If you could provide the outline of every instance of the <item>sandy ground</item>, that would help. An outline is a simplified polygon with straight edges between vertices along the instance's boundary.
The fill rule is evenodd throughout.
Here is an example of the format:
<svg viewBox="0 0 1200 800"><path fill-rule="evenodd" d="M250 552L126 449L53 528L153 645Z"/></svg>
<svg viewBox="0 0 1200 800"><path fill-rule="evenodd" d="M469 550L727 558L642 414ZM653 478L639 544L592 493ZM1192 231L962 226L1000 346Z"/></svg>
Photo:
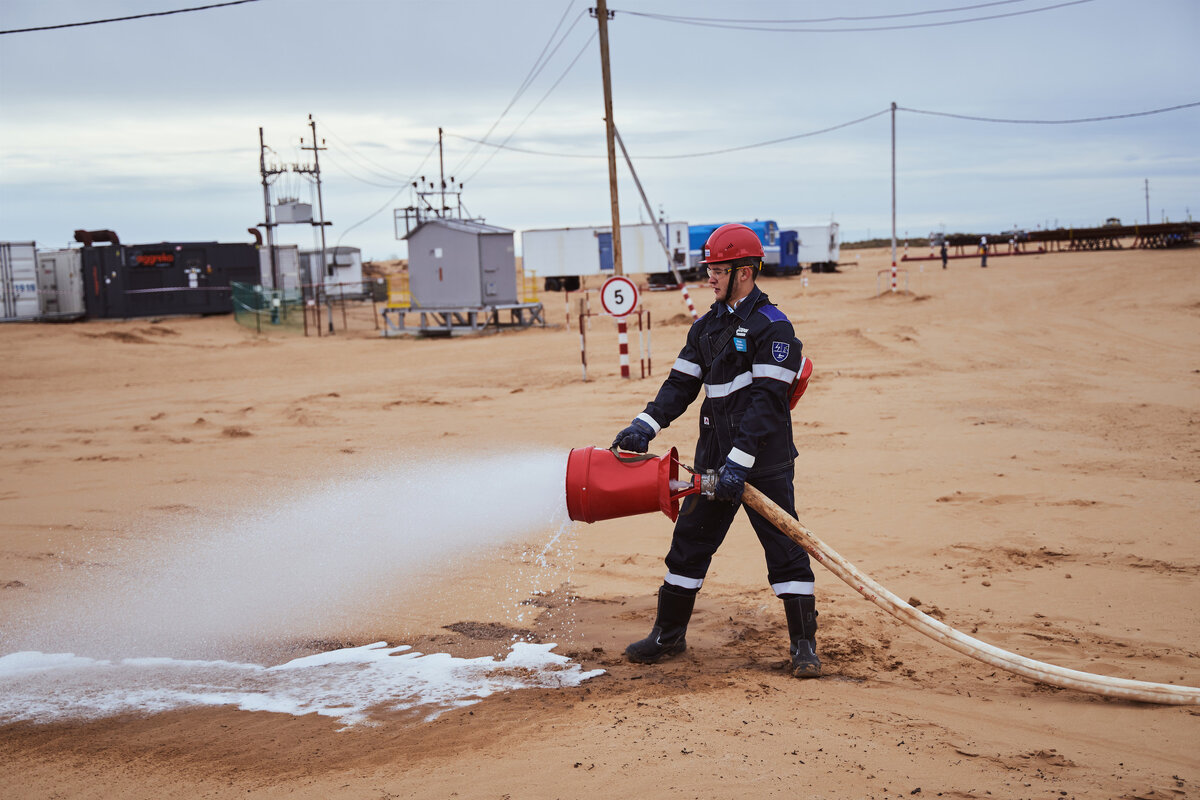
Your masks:
<svg viewBox="0 0 1200 800"><path fill-rule="evenodd" d="M573 689L505 693L427 723L407 716L345 731L328 718L218 709L0 727L0 795L7 797L454 797L1173 798L1200 796L1200 709L1124 703L1035 685L964 658L901 626L826 572L817 573L824 678L798 682L781 669L787 649L782 609L768 589L760 550L744 517L735 524L700 594L685 656L656 668L625 664L620 651L648 630L671 527L665 516L649 515L576 527L552 568L553 592L510 597L545 529L444 569L400 603L386 597L286 640L287 656L382 639L465 656L503 652L517 627L604 675ZM1200 685L1200 249L1033 255L967 261L906 263L909 291L875 296L885 251L864 251L840 273L761 281L764 289L792 318L817 371L796 415L798 516L817 535L889 588L961 630L1033 658L1108 675ZM384 340L371 330L317 339L257 336L223 317L0 326L0 632L57 601L89 570L130 568L134 554L213 512L244 509L305 489L318 476L372 471L380 464L532 447L555 451L608 442L653 394L686 334L678 293L645 293L653 317L653 379L621 381L611 320L593 321L589 381L580 381L578 334L563 325L562 295L545 296L553 327L457 340ZM695 409L654 442L691 458ZM538 615L518 626L511 610L521 600Z"/></svg>

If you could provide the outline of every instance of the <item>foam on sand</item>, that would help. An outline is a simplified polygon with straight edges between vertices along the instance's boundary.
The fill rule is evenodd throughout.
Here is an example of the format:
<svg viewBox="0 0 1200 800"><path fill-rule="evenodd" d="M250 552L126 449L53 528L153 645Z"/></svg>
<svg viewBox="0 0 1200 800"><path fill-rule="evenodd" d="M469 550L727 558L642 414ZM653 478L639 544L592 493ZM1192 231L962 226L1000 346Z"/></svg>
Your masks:
<svg viewBox="0 0 1200 800"><path fill-rule="evenodd" d="M392 647L379 642L302 657L271 667L246 663L158 658L94 659L66 653L19 652L0 657L0 721L50 722L71 719L91 719L127 713L154 713L195 706L233 706L240 709L301 715L313 713L336 718L347 726L368 724L381 713L414 710L430 720L450 709L474 704L493 693L528 688L559 688L575 686L605 671L585 671L565 657L550 652L557 645L516 642L502 661L488 657L464 659L445 654L422 655L405 646Z"/></svg>

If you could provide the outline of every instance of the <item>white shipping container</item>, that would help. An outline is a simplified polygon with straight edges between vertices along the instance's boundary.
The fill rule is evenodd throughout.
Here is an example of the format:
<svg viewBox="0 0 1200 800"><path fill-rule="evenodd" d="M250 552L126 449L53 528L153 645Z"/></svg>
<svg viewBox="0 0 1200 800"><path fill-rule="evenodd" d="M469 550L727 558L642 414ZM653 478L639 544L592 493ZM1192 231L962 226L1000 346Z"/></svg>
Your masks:
<svg viewBox="0 0 1200 800"><path fill-rule="evenodd" d="M611 226L528 230L522 232L522 268L526 275L535 275L539 278L612 274L611 247ZM670 261L661 244L654 224L621 225L622 265L625 275L670 272ZM671 222L664 224L672 260L677 252L685 260L688 247L688 226L686 222Z"/></svg>
<svg viewBox="0 0 1200 800"><path fill-rule="evenodd" d="M0 242L0 320L31 320L37 318L40 312L37 282L36 247L35 242Z"/></svg>
<svg viewBox="0 0 1200 800"><path fill-rule="evenodd" d="M37 251L37 281L41 314L46 317L57 318L70 318L83 316L85 312L81 251L77 249Z"/></svg>

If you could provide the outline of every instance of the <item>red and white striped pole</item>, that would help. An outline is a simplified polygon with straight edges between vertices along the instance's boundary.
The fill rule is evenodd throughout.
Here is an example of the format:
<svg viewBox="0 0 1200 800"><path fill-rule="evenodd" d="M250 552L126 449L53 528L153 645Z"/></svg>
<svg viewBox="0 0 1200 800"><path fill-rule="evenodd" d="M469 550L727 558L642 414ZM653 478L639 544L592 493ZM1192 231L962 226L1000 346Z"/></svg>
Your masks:
<svg viewBox="0 0 1200 800"><path fill-rule="evenodd" d="M684 300L693 321L698 320L698 314L690 297L686 283L681 281L680 287Z"/></svg>
<svg viewBox="0 0 1200 800"><path fill-rule="evenodd" d="M617 323L620 359L621 377L627 379L631 377L630 371L627 324L625 317L619 317Z"/></svg>
<svg viewBox="0 0 1200 800"><path fill-rule="evenodd" d="M581 346L582 378L585 383L587 379L586 344L586 319L583 308L584 304L584 300L580 298L579 330Z"/></svg>
<svg viewBox="0 0 1200 800"><path fill-rule="evenodd" d="M897 292L897 266L895 261L893 260L891 267L891 292Z"/></svg>

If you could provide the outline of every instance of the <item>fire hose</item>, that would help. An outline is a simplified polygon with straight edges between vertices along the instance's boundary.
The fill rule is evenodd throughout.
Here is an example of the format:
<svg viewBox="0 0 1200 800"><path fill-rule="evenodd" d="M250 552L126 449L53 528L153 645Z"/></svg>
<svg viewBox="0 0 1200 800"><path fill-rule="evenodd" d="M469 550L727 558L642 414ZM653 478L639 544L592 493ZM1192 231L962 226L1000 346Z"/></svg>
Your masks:
<svg viewBox="0 0 1200 800"><path fill-rule="evenodd" d="M844 582L903 623L959 653L1036 682L1128 700L1161 704L1200 705L1200 687L1157 683L1105 676L1056 666L1015 654L960 632L914 608L854 566L757 489L747 483L741 501L755 510ZM675 447L662 456L619 454L616 449L609 450L590 447L572 450L568 460L566 483L568 514L572 520L590 522L661 510L674 521L680 513L680 499L693 493L712 498L716 475L711 471L701 474L688 469L690 479L680 480L680 465Z"/></svg>
<svg viewBox="0 0 1200 800"><path fill-rule="evenodd" d="M1190 705L1200 704L1200 688L1111 677L1065 668L1024 657L989 644L950 627L913 607L862 572L751 485L746 484L742 501L765 517L782 532L802 546L811 556L866 598L902 622L946 646L972 658L1037 682L1118 698L1159 704Z"/></svg>

